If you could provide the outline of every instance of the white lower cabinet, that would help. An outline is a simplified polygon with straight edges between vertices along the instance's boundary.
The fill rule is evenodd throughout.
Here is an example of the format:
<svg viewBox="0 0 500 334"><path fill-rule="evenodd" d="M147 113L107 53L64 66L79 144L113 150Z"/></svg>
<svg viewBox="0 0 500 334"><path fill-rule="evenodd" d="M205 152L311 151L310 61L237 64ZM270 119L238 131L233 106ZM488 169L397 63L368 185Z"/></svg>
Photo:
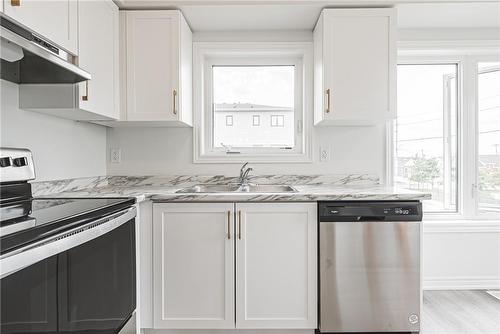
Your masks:
<svg viewBox="0 0 500 334"><path fill-rule="evenodd" d="M317 325L317 234L316 203L155 203L153 209L153 328L182 329L314 329Z"/></svg>
<svg viewBox="0 0 500 334"><path fill-rule="evenodd" d="M253 329L304 328L316 328L317 319L317 273L317 234L316 203L236 203L238 228L238 237L236 241L236 327Z"/></svg>
<svg viewBox="0 0 500 334"><path fill-rule="evenodd" d="M196 203L192 204L163 203L153 205L153 327L158 328L234 328L234 240L229 238L228 229L233 223L233 204Z"/></svg>

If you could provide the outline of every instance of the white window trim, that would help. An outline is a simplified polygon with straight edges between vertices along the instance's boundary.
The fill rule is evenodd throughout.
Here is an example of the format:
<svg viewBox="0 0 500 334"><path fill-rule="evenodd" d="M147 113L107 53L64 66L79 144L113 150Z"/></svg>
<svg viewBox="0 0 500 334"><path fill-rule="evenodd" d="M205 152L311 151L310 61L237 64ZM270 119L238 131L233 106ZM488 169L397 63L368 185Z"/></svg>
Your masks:
<svg viewBox="0 0 500 334"><path fill-rule="evenodd" d="M477 94L477 62L500 61L500 53L497 48L491 48L490 42L482 43L478 41L471 46L467 41L454 41L449 43L437 42L406 42L398 44L398 64L425 64L458 63L457 97L458 119L457 166L458 170L457 177L457 212L434 212L424 213L425 220L439 221L458 220L490 221L499 219L500 215L495 213L479 213L478 206L478 198L476 185L478 181L477 164L478 127L477 122L478 113ZM394 124L391 120L386 127L386 184L393 187L393 130Z"/></svg>
<svg viewBox="0 0 500 334"><path fill-rule="evenodd" d="M194 163L240 163L249 161L255 163L269 163L312 162L312 81L313 67L312 63L312 53L313 47L311 42L281 42L277 43L265 42L240 42L236 43L224 42L195 42L193 46L193 60L194 130ZM237 154L227 154L227 149L212 148L210 144L212 139L212 122L209 100L206 96L211 96L211 69L213 65L222 64L261 64L264 59L266 64L292 65L296 66L296 83L300 82L303 94L295 94L295 107L300 113L301 119L295 119L295 131L302 136L295 136L301 141L296 143L294 149L266 148L245 149ZM239 151L237 148L231 151Z"/></svg>

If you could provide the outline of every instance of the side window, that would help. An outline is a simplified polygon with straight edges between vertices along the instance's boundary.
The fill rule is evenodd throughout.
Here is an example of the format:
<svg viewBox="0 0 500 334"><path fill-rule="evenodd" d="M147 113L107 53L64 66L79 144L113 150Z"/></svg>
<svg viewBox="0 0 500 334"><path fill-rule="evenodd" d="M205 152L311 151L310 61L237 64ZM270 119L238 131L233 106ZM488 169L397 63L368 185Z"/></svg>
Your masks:
<svg viewBox="0 0 500 334"><path fill-rule="evenodd" d="M454 63L448 64L422 64L398 65L398 80L397 117L394 128L393 139L394 152L393 157L393 184L401 188L431 192L432 200L424 201L424 210L428 212L456 212L458 195L457 186L457 131L458 127L457 116L457 81L458 65Z"/></svg>

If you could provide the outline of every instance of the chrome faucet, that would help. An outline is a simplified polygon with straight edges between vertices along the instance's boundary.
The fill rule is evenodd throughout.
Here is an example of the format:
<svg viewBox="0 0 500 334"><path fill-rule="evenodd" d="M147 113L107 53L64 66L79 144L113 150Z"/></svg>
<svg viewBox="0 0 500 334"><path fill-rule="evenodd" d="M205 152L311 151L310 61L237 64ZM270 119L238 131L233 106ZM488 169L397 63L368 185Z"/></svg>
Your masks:
<svg viewBox="0 0 500 334"><path fill-rule="evenodd" d="M240 175L238 181L238 183L240 186L249 184L249 174L253 169L249 167L247 168L245 167L249 164L248 163L247 161L241 168L240 171Z"/></svg>

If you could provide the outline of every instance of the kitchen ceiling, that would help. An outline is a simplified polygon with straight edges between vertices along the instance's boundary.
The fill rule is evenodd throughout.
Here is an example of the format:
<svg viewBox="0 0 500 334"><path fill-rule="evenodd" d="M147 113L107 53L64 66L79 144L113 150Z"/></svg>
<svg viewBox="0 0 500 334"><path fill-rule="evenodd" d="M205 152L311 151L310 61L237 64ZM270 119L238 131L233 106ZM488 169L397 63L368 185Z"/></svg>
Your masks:
<svg viewBox="0 0 500 334"><path fill-rule="evenodd" d="M359 1L330 1L276 0L272 1L256 0L250 1L240 0L232 1L186 0L182 1L150 0L145 1L131 0L114 0L121 8L132 9L181 9L194 32L207 31L236 31L259 30L312 30L322 8L327 7L348 7L390 6L395 5L398 9L398 26L403 29L456 28L500 28L500 1L448 1L444 0L436 1L429 0L425 1L406 0L386 1L371 0Z"/></svg>

